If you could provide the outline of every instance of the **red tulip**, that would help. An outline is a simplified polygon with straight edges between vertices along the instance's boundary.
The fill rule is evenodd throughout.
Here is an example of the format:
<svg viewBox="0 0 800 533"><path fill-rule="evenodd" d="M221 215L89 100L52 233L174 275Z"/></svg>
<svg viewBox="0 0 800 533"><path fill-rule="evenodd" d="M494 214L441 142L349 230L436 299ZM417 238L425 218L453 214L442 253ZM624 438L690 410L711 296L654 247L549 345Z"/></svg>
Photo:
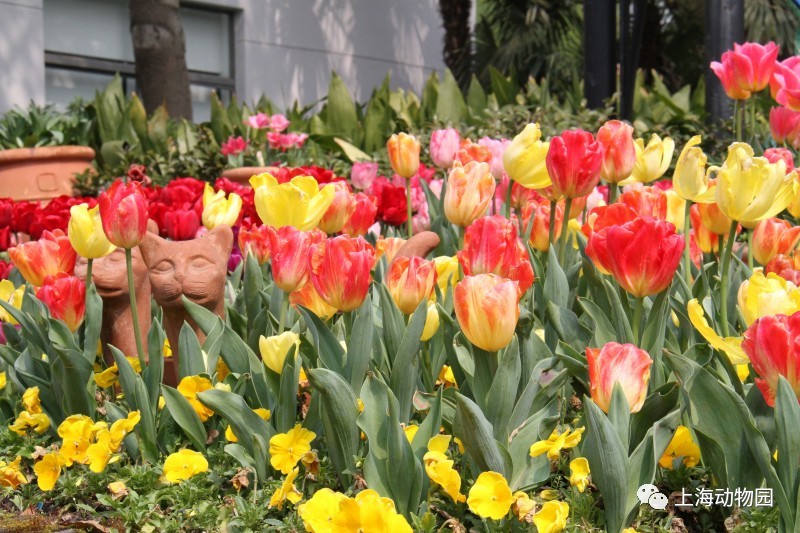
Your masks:
<svg viewBox="0 0 800 533"><path fill-rule="evenodd" d="M627 292L638 298L657 294L668 288L679 265L684 247L684 237L676 233L674 224L649 217L639 217L634 220L618 226L611 226L592 234L587 245L587 253L601 270L607 270Z"/></svg>
<svg viewBox="0 0 800 533"><path fill-rule="evenodd" d="M771 261L777 254L786 254L793 250L795 246L800 240L800 226L793 226L788 222L774 217L758 222L754 230L752 242L752 250L753 256L761 265L765 265Z"/></svg>
<svg viewBox="0 0 800 533"><path fill-rule="evenodd" d="M767 316L757 320L746 330L742 344L742 348L750 360L755 371L760 377L755 379L755 383L761 391L766 401L770 406L774 406L779 376L786 378L797 396L800 397L800 311L790 316L782 315Z"/></svg>
<svg viewBox="0 0 800 533"><path fill-rule="evenodd" d="M135 182L126 184L117 179L108 190L102 193L99 198L100 214L104 231L110 242L121 248L130 249L141 243L147 230L148 212L148 204L139 184Z"/></svg>
<svg viewBox="0 0 800 533"><path fill-rule="evenodd" d="M371 269L375 262L375 249L361 237L353 238L346 236L339 236L312 246L309 256L310 278L321 297L330 305L341 311L351 311L360 307L367 295L372 280Z"/></svg>
<svg viewBox="0 0 800 533"><path fill-rule="evenodd" d="M638 216L637 212L632 208L624 203L614 203L616 204L598 206L589 211L586 221L582 227L582 231L588 239L592 234L610 226L620 225L633 220Z"/></svg>
<svg viewBox="0 0 800 533"><path fill-rule="evenodd" d="M634 129L630 124L617 120L609 120L598 130L597 141L603 146L603 155L600 173L603 179L611 183L618 183L630 177L636 160L636 151L633 136Z"/></svg>
<svg viewBox="0 0 800 533"><path fill-rule="evenodd" d="M325 234L316 229L308 232L301 231L291 226L285 226L276 230L270 227L268 231L270 247L272 258L271 262L273 279L278 287L285 292L290 293L300 289L307 283L309 274L308 259L312 245L325 241Z"/></svg>
<svg viewBox="0 0 800 533"><path fill-rule="evenodd" d="M413 313L421 302L428 299L431 295L437 278L437 272L434 262L415 256L410 258L402 256L396 258L391 264L386 279L386 284L393 300L402 313L409 315Z"/></svg>
<svg viewBox="0 0 800 533"><path fill-rule="evenodd" d="M238 245L243 254L253 254L261 266L270 259L270 238L269 240L270 227L263 225L257 225L247 228L243 227L239 229L238 238Z"/></svg>
<svg viewBox="0 0 800 533"><path fill-rule="evenodd" d="M702 253L710 253L718 251L720 238L718 234L711 232L703 222L701 215L699 206L704 204L692 204L690 211L690 218L692 233L694 240Z"/></svg>
<svg viewBox="0 0 800 533"><path fill-rule="evenodd" d="M751 93L760 91L767 86L776 68L776 62L779 51L778 47L773 41L765 45L754 43L734 44L734 50L730 50L722 54L721 62L712 62L710 67L720 80L727 95L733 99L746 99L750 97Z"/></svg>
<svg viewBox="0 0 800 533"><path fill-rule="evenodd" d="M615 384L619 383L627 401L631 413L636 413L641 409L646 397L652 361L648 353L632 344L620 344L612 341L601 348L586 348L590 385L591 399L607 414L611 404L612 395Z"/></svg>
<svg viewBox="0 0 800 533"><path fill-rule="evenodd" d="M568 130L551 139L546 158L546 166L552 181L554 199L573 198L589 195L599 182L601 165L603 161L603 146L595 140L592 134L583 130Z"/></svg>
<svg viewBox="0 0 800 533"><path fill-rule="evenodd" d="M363 193L358 193L354 195L355 208L342 229L342 233L355 237L365 235L369 229L375 222L378 209L377 204L374 198Z"/></svg>
<svg viewBox="0 0 800 533"><path fill-rule="evenodd" d="M62 272L54 276L46 276L43 287L37 288L36 297L47 305L52 317L65 322L72 332L76 331L83 320L85 312L85 282L77 277Z"/></svg>
<svg viewBox="0 0 800 533"><path fill-rule="evenodd" d="M800 251L796 250L791 254L787 255L778 254L764 267L764 274L774 273L788 281L789 281L800 287Z"/></svg>
<svg viewBox="0 0 800 533"><path fill-rule="evenodd" d="M178 209L163 212L163 222L166 235L171 239L177 241L189 240L195 238L200 226L200 218L195 210Z"/></svg>
<svg viewBox="0 0 800 533"><path fill-rule="evenodd" d="M36 241L30 241L9 249L8 253L11 260L26 280L34 286L42 286L47 276L54 276L60 273L72 274L77 257L77 254L70 244L68 236L60 229L53 232L45 231L40 239Z"/></svg>
<svg viewBox="0 0 800 533"><path fill-rule="evenodd" d="M795 111L785 107L773 107L770 111L769 116L770 132L776 144L792 146L796 149L800 147L800 111Z"/></svg>
<svg viewBox="0 0 800 533"><path fill-rule="evenodd" d="M527 252L521 240L518 236L516 224L500 215L480 217L466 229L464 240L464 248L456 254L466 276L492 273L518 282L518 288L520 297L530 288L534 280L533 270L528 258Z"/></svg>
<svg viewBox="0 0 800 533"><path fill-rule="evenodd" d="M548 251L550 244L549 238L550 220L550 203L544 199L528 203L522 210L522 217L524 221L524 227L527 228L531 223L531 217L533 217L532 227L530 233L529 241L531 246L540 251L544 252ZM563 223L563 208L559 202L556 206L555 226L554 235L557 239L561 234Z"/></svg>
<svg viewBox="0 0 800 533"><path fill-rule="evenodd" d="M14 201L9 198L0 198L0 228L11 228L13 219L13 213Z"/></svg>
<svg viewBox="0 0 800 533"><path fill-rule="evenodd" d="M355 210L356 204L354 197L351 193L346 182L340 181L333 183L335 190L334 199L318 224L319 229L328 234L332 234L340 232Z"/></svg>

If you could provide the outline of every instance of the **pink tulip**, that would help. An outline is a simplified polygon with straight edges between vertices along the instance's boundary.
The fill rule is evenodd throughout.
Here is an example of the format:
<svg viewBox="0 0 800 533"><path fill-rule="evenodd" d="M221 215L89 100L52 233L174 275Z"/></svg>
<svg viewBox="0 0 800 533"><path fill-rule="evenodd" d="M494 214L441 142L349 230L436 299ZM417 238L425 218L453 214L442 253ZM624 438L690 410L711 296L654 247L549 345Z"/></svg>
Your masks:
<svg viewBox="0 0 800 533"><path fill-rule="evenodd" d="M251 115L245 122L252 128L258 130L268 128L269 124L270 117L264 113L259 112L255 115Z"/></svg>
<svg viewBox="0 0 800 533"><path fill-rule="evenodd" d="M588 364L591 397L604 412L608 413L611 403L612 395L615 384L619 383L627 401L631 413L636 413L641 409L646 398L652 360L647 352L631 344L622 344L611 342L601 348L587 348L586 353Z"/></svg>
<svg viewBox="0 0 800 533"><path fill-rule="evenodd" d="M378 164L369 162L357 162L353 164L350 176L350 180L353 187L360 190L365 190L370 188L370 187L377 177L378 173Z"/></svg>
<svg viewBox="0 0 800 533"><path fill-rule="evenodd" d="M773 41L764 45L754 43L734 44L734 50L729 50L723 54L721 62L712 62L710 66L720 80L727 95L733 99L748 99L752 93L760 91L768 85L775 70L779 48Z"/></svg>
<svg viewBox="0 0 800 533"><path fill-rule="evenodd" d="M795 168L794 161L794 157L791 151L786 148L770 148L764 151L764 157L771 163L775 163L782 159L786 164L788 174Z"/></svg>
<svg viewBox="0 0 800 533"><path fill-rule="evenodd" d="M274 132L283 132L289 126L290 122L284 115L280 114L273 114L269 119L269 128Z"/></svg>
<svg viewBox="0 0 800 533"><path fill-rule="evenodd" d="M458 131L452 128L435 130L431 133L430 146L430 153L433 163L438 167L447 169L452 166L455 156L460 146L460 135Z"/></svg>
<svg viewBox="0 0 800 533"><path fill-rule="evenodd" d="M491 171L495 179L499 181L502 180L505 173L503 162L503 157L506 149L511 142L510 140L506 139L497 140L489 137L483 137L477 143L491 151L492 157L490 164Z"/></svg>
<svg viewBox="0 0 800 533"><path fill-rule="evenodd" d="M795 111L786 107L772 107L769 114L770 132L775 142L780 145L789 145L799 149L800 145L800 111Z"/></svg>

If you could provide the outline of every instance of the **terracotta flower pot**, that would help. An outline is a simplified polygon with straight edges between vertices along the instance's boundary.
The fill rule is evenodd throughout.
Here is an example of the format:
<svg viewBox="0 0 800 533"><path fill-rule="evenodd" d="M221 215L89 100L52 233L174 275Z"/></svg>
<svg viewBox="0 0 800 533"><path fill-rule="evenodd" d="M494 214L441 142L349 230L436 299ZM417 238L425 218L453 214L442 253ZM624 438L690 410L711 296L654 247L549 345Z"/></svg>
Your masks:
<svg viewBox="0 0 800 533"><path fill-rule="evenodd" d="M270 166L265 167L242 167L224 170L221 177L223 177L235 182L245 185L249 185L249 180L252 176L264 173L269 173L273 174L278 171L278 167Z"/></svg>
<svg viewBox="0 0 800 533"><path fill-rule="evenodd" d="M81 146L57 146L0 150L0 197L9 197L15 200L41 201L45 202L62 195L73 195L74 175L89 169L96 153L92 148Z"/></svg>

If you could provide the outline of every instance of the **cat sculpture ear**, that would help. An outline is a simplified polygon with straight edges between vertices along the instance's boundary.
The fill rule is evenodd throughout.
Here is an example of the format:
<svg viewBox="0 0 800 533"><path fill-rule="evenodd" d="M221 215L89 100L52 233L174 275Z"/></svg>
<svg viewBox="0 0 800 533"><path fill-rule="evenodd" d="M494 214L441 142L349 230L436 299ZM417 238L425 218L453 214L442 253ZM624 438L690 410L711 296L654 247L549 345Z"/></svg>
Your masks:
<svg viewBox="0 0 800 533"><path fill-rule="evenodd" d="M229 226L225 225L218 226L201 237L201 239L205 240L219 252L219 254L229 257L232 251L233 243L233 231Z"/></svg>
<svg viewBox="0 0 800 533"><path fill-rule="evenodd" d="M157 227L151 219L148 223L148 230L139 246L140 251L146 265L150 266L150 262L154 252L163 243L167 241L158 235ZM154 233L150 231L151 227L150 222L152 222L156 230Z"/></svg>

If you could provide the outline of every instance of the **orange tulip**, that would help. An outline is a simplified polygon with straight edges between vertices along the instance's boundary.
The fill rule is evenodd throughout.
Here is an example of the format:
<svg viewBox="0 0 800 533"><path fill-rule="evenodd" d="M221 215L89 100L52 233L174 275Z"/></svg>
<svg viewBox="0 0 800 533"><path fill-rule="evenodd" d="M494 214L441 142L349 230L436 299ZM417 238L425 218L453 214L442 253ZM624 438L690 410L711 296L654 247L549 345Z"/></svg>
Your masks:
<svg viewBox="0 0 800 533"><path fill-rule="evenodd" d="M488 207L493 197L496 183L490 171L490 164L472 161L465 166L455 164L448 176L446 190L443 204L445 215L450 222L462 227L468 226L479 217L486 213Z"/></svg>
<svg viewBox="0 0 800 533"><path fill-rule="evenodd" d="M360 307L367 296L372 279L371 270L375 262L375 249L361 237L353 238L346 236L339 236L312 246L309 255L310 279L324 301L339 311L351 311Z"/></svg>
<svg viewBox="0 0 800 533"><path fill-rule="evenodd" d="M346 182L342 181L333 182L335 192L333 200L319 223L318 228L328 234L332 234L340 232L352 215L356 207L356 202L354 196L352 195Z"/></svg>
<svg viewBox="0 0 800 533"><path fill-rule="evenodd" d="M352 213L342 229L342 233L354 237L366 235L370 227L374 224L378 208L374 197L362 193L358 193L353 196L354 208Z"/></svg>
<svg viewBox="0 0 800 533"><path fill-rule="evenodd" d="M518 283L493 274L481 274L474 276L467 276L456 285L454 293L454 305L457 319L464 334L472 344L486 351L495 352L508 345L512 340L519 317L518 294Z"/></svg>
<svg viewBox="0 0 800 533"><path fill-rule="evenodd" d="M85 282L74 276L62 272L54 276L46 276L43 287L37 288L36 297L47 305L52 317L65 322L72 332L76 331L82 322L85 314Z"/></svg>
<svg viewBox="0 0 800 533"><path fill-rule="evenodd" d="M312 283L307 283L300 289L289 294L289 303L294 306L302 306L308 309L320 318L326 320L335 314L337 310L325 302L319 294Z"/></svg>
<svg viewBox="0 0 800 533"><path fill-rule="evenodd" d="M437 271L434 262L426 260L420 257L401 257L396 258L392 263L387 276L386 281L389 292L398 308L405 314L412 314L421 302L428 299L431 295L437 278Z"/></svg>
<svg viewBox="0 0 800 533"><path fill-rule="evenodd" d="M399 250L407 242L406 239L398 237L391 237L387 238L379 237L376 243L376 262L382 257L386 258L387 263L391 263Z"/></svg>
<svg viewBox="0 0 800 533"><path fill-rule="evenodd" d="M306 232L298 230L292 226L284 226L278 229L269 228L270 247L272 256L271 262L273 279L278 287L285 292L290 293L300 289L308 282L309 270L308 263L311 246L325 240L325 234L318 230L314 230Z"/></svg>
<svg viewBox="0 0 800 533"><path fill-rule="evenodd" d="M615 383L619 383L624 393L631 413L636 413L641 409L646 397L652 361L648 353L632 344L621 344L611 341L602 348L587 348L586 353L588 364L591 396L594 401L604 412L608 413Z"/></svg>
<svg viewBox="0 0 800 533"><path fill-rule="evenodd" d="M255 225L248 228L243 227L239 229L238 236L238 241L239 247L243 254L253 254L261 266L268 261L270 257L269 227L264 225Z"/></svg>
<svg viewBox="0 0 800 533"><path fill-rule="evenodd" d="M703 223L700 211L700 204L693 204L690 209L690 220L693 234L696 244L703 253L710 253L718 251L720 238L718 234L712 232Z"/></svg>
<svg viewBox="0 0 800 533"><path fill-rule="evenodd" d="M387 147L390 163L394 172L404 178L410 178L418 173L420 162L420 144L414 136L403 133L392 135L387 142Z"/></svg>
<svg viewBox="0 0 800 533"><path fill-rule="evenodd" d="M732 219L723 213L716 203L710 203L708 204L697 204L699 212L703 225L711 232L718 235L727 235L730 230Z"/></svg>
<svg viewBox="0 0 800 533"><path fill-rule="evenodd" d="M634 128L630 124L617 120L609 120L598 130L597 140L603 147L603 154L600 172L601 177L610 183L618 183L630 177L636 160L636 150L633 135Z"/></svg>
<svg viewBox="0 0 800 533"><path fill-rule="evenodd" d="M793 226L787 221L772 217L758 222L754 230L752 242L753 246L752 252L755 259L762 265L767 265L777 254L786 254L790 252L800 240L800 226Z"/></svg>
<svg viewBox="0 0 800 533"><path fill-rule="evenodd" d="M46 230L38 241L30 241L9 249L8 253L12 262L26 280L34 286L42 286L47 276L54 276L60 273L72 274L77 257L77 254L70 243L68 236L60 229L52 232Z"/></svg>
<svg viewBox="0 0 800 533"><path fill-rule="evenodd" d="M548 251L550 244L549 238L550 218L550 204L545 198L538 201L529 203L522 209L522 217L524 221L524 227L527 228L531 222L531 217L533 217L532 226L529 239L530 245L537 250L544 252ZM560 203L556 205L555 228L555 238L560 237L563 224L563 209Z"/></svg>

